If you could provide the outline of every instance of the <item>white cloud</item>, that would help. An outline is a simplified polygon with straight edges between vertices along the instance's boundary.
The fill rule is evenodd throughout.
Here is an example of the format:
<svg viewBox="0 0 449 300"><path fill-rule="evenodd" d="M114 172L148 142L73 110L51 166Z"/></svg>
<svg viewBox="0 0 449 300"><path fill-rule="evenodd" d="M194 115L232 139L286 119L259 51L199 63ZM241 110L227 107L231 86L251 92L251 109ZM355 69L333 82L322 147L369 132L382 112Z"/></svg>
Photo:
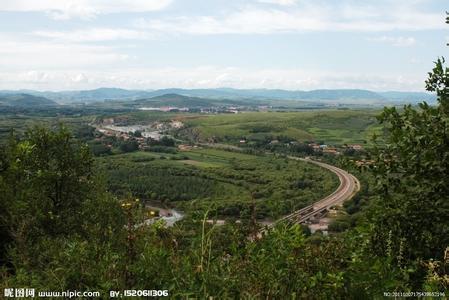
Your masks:
<svg viewBox="0 0 449 300"><path fill-rule="evenodd" d="M255 6L247 6L237 11L231 13L220 15L177 17L157 19L140 19L134 24L139 27L167 33L207 35L214 34L268 34L280 32L337 31L368 32L377 32L399 30L417 31L422 30L447 28L444 22L444 13L431 13L420 11L412 6L404 8L394 2L386 1L390 4L384 7L337 5L318 3L307 3L296 6L292 6L285 9L279 8L262 8Z"/></svg>
<svg viewBox="0 0 449 300"><path fill-rule="evenodd" d="M147 50L151 50L154 37L177 35L262 34L317 32L327 32L331 34L336 31L369 32L373 41L404 47L417 43L411 32L388 32L391 31L413 31L446 28L444 13L432 13L417 8L416 1L396 0L382 0L376 5L353 0L331 1L252 0L232 11L223 11L201 16L195 15L152 14L136 21L133 27L106 28L102 18L89 23L92 28L76 27L79 22L69 22L66 27L41 27L34 23L27 24L26 15L21 16L24 25L31 26L30 32L0 33L0 88L76 89L91 88L102 86L115 86L129 88L192 87L217 87L228 86L240 88L251 88L256 87L294 89L337 88L363 88L385 90L420 90L424 78L398 74L389 76L351 73L330 73L307 70L223 68L219 67L131 69L132 66L153 64ZM173 0L1 0L0 11L43 12L55 18L92 18L101 14L118 13L115 25L130 21L127 12L145 12L159 10L168 6ZM138 53L147 59L140 61L134 60L133 53ZM124 43L131 41L137 49L130 51ZM154 47L155 57L161 56L160 47ZM278 59L274 54L267 54L274 64ZM345 70L348 66L336 65L336 69ZM216 59L206 54L204 61ZM184 65L195 65L194 59ZM335 53L335 61L339 58L340 53ZM206 52L212 48L205 45ZM146 40L139 44L137 40ZM352 47L357 51L357 44Z"/></svg>
<svg viewBox="0 0 449 300"><path fill-rule="evenodd" d="M72 81L76 83L86 83L88 82L88 78L84 73L80 73L72 77Z"/></svg>
<svg viewBox="0 0 449 300"><path fill-rule="evenodd" d="M399 74L386 76L373 74L369 75L354 73L334 73L292 69L249 69L230 67L203 66L194 68L176 68L172 67L147 69L128 69L124 68L117 71L107 71L85 70L81 71L77 69L69 70L21 71L4 73L0 72L0 89L15 89L24 88L46 90L85 89L104 87L117 87L135 89L146 89L175 87L186 88L214 88L223 87L246 88L277 88L295 90L306 90L322 88L358 88L376 90L423 90L424 78Z"/></svg>
<svg viewBox="0 0 449 300"><path fill-rule="evenodd" d="M26 0L2 0L0 11L38 12L45 12L55 19L69 19L74 17L91 18L97 15L102 14L132 12L144 12L161 10L171 4L172 0L93 0L36 0L32 1Z"/></svg>
<svg viewBox="0 0 449 300"><path fill-rule="evenodd" d="M32 35L42 38L47 38L53 40L63 41L68 42L98 42L102 41L125 40L144 40L150 38L150 35L146 32L131 29L115 28L87 28L89 29L84 29L68 31L47 31L41 30L32 32Z"/></svg>
<svg viewBox="0 0 449 300"><path fill-rule="evenodd" d="M130 59L128 55L120 52L114 47L105 46L89 45L43 41L24 40L19 38L0 34L0 68L4 70L37 69L68 69L76 67L92 68L111 67L129 60Z"/></svg>
<svg viewBox="0 0 449 300"><path fill-rule="evenodd" d="M297 0L258 0L259 3L273 4L277 5L286 6L291 6L296 4L297 2Z"/></svg>
<svg viewBox="0 0 449 300"><path fill-rule="evenodd" d="M403 36L398 37L384 36L379 36L381 37L369 38L367 40L377 42L390 44L390 45L398 47L408 47L412 46L416 44L416 39L413 37L401 37Z"/></svg>
<svg viewBox="0 0 449 300"><path fill-rule="evenodd" d="M139 19L136 23L137 27L158 31L180 34L195 34L199 35L222 34L267 34L279 32L287 32L317 30L325 30L327 25L313 15L300 13L294 14L278 10L261 10L246 10L237 12L225 17L221 18L211 16L189 17L179 17L168 20L151 20Z"/></svg>

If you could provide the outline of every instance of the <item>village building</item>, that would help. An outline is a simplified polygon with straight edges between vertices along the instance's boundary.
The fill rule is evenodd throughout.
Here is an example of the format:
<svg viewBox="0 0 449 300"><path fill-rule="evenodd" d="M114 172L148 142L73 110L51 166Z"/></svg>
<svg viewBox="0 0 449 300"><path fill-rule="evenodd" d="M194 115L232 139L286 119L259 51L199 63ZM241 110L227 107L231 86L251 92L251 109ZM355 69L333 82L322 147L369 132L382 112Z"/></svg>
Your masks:
<svg viewBox="0 0 449 300"><path fill-rule="evenodd" d="M193 149L193 147L189 145L182 144L178 146L178 149L182 151L188 151Z"/></svg>
<svg viewBox="0 0 449 300"><path fill-rule="evenodd" d="M359 150L363 150L363 146L359 144L352 144L347 146L349 147L347 148L350 148L354 150L361 151Z"/></svg>
<svg viewBox="0 0 449 300"><path fill-rule="evenodd" d="M332 154L336 155L341 153L339 152L338 152L336 148L326 147L328 148L323 149L323 153Z"/></svg>

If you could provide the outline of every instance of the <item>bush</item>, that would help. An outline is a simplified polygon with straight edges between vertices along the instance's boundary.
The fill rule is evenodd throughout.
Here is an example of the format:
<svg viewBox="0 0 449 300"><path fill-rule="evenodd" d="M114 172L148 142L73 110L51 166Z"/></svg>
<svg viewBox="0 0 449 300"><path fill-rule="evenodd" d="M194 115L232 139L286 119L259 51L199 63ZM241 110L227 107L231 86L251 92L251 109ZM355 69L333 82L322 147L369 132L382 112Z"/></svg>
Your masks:
<svg viewBox="0 0 449 300"><path fill-rule="evenodd" d="M151 146L151 147L145 150L146 151L159 153L163 153L174 154L178 153L177 149L172 147L158 146Z"/></svg>
<svg viewBox="0 0 449 300"><path fill-rule="evenodd" d="M137 151L139 149L139 145L137 141L133 139L132 139L125 141L121 142L119 147L121 151L126 153L131 152Z"/></svg>

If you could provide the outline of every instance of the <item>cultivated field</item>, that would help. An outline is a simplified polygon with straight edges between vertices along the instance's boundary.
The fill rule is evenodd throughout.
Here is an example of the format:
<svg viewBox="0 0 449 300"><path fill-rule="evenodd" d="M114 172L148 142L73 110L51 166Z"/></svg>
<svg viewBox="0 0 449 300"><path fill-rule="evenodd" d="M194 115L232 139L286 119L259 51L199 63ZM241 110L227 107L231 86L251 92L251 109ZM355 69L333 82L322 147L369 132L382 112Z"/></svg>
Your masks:
<svg viewBox="0 0 449 300"><path fill-rule="evenodd" d="M374 132L380 132L381 128L378 123L375 117L379 111L367 110L331 110L325 111L321 110L319 111L289 112L262 112L235 114L227 114L203 116L186 120L186 123L194 133L198 135L199 139L206 141L210 139L214 139L220 142L231 142L235 143L244 137L248 140L256 140L268 137L286 136L301 141L320 141L331 144L358 143L362 143L369 142L371 137Z"/></svg>
<svg viewBox="0 0 449 300"><path fill-rule="evenodd" d="M274 218L305 206L332 192L338 185L337 177L333 174L316 166L298 161L294 161L284 158L277 158L271 155L258 156L213 149L196 149L175 154L165 153L140 152L109 156L98 159L107 176L110 189L117 194L131 193L145 199L157 200L169 206L174 206L186 211L210 211L224 217L234 217L239 218L242 213L249 213L252 197L256 198L258 218Z"/></svg>

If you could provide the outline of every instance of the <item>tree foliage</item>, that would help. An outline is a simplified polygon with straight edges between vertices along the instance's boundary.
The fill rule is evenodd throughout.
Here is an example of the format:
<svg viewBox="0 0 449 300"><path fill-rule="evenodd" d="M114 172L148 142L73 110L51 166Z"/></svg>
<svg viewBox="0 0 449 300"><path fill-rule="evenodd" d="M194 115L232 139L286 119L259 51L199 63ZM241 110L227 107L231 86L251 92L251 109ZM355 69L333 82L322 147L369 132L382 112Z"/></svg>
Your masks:
<svg viewBox="0 0 449 300"><path fill-rule="evenodd" d="M387 129L387 135L384 144L379 144L374 154L376 161L373 170L377 177L379 196L377 203L377 209L372 218L374 231L372 237L372 244L378 254L388 253L399 266L409 265L422 260L441 257L449 243L449 112L448 68L444 64L444 59L438 59L426 82L427 90L437 93L438 99L438 105L434 107L422 102L417 108L407 105L401 110L394 108L385 108L379 119ZM419 271L420 266L416 264Z"/></svg>
<svg viewBox="0 0 449 300"><path fill-rule="evenodd" d="M56 131L52 131L42 128L35 128L27 132L24 140L17 140L12 135L9 144L1 150L0 175L0 202L2 207L1 222L3 235L7 237L4 250L10 250L14 254L9 261L18 267L26 265L37 267L42 266L44 256L36 256L35 253L43 250L52 241L59 241L69 237L78 236L86 239L94 235L104 234L108 227L119 223L120 217L114 216L116 221L112 221L112 216L118 212L114 210L114 201L105 194L97 182L94 170L93 159L87 145L76 142L65 128L60 128ZM101 215L99 209L109 205L108 210ZM7 254L3 252L4 260Z"/></svg>

